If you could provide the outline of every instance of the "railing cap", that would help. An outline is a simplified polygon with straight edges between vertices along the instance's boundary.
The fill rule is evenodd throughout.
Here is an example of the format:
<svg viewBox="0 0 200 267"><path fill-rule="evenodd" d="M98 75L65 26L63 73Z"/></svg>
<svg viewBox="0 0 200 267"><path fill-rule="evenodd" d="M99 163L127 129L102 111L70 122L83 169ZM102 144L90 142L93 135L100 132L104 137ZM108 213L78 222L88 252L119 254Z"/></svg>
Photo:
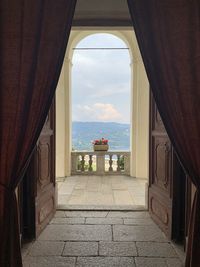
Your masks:
<svg viewBox="0 0 200 267"><path fill-rule="evenodd" d="M130 151L72 151L71 153L75 155L79 154L80 155L118 155L118 154L122 155L126 155L130 154Z"/></svg>

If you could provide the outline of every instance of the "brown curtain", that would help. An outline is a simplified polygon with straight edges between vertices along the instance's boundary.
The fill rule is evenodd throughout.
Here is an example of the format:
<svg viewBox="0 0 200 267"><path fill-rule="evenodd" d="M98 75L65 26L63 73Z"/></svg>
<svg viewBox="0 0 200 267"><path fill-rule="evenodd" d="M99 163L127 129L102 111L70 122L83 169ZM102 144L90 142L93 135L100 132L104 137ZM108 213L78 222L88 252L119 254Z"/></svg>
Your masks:
<svg viewBox="0 0 200 267"><path fill-rule="evenodd" d="M19 0L15 1L11 0L1 0L0 3L0 267L17 267L22 266L20 249L19 234L19 227L17 213L17 205L16 201L15 190L22 176L46 118L56 87L61 69L67 43L70 31L76 0Z"/></svg>
<svg viewBox="0 0 200 267"><path fill-rule="evenodd" d="M153 94L165 126L170 138L185 169L192 179L197 188L190 224L189 237L186 265L188 267L200 266L200 0L128 0L129 7L132 18L135 31Z"/></svg>

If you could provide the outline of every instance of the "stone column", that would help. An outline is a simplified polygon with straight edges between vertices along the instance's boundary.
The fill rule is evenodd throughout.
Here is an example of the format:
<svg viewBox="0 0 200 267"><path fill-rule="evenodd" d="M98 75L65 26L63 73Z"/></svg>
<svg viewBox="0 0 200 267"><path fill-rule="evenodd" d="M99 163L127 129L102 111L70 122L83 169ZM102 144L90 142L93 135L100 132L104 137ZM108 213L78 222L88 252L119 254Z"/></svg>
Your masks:
<svg viewBox="0 0 200 267"><path fill-rule="evenodd" d="M105 153L103 152L97 152L96 157L97 171L97 175L104 175L105 173Z"/></svg>
<svg viewBox="0 0 200 267"><path fill-rule="evenodd" d="M66 164L65 165L65 176L70 176L71 174L71 160L72 142L71 144L72 138L72 130L71 132L72 126L72 107L71 102L72 104L71 93L71 77L72 67L73 65L71 59L67 58L65 58L64 65L64 77L65 97L65 139L66 137L65 146L65 160Z"/></svg>

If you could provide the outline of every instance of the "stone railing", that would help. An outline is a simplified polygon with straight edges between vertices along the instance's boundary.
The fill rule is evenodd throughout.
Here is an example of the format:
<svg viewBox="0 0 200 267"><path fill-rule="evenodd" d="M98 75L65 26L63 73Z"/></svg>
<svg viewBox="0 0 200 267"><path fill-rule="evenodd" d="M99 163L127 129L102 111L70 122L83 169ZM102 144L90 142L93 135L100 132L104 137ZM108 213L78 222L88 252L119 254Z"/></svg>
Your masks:
<svg viewBox="0 0 200 267"><path fill-rule="evenodd" d="M71 154L71 158L72 166L71 174L74 175L80 174L83 175L113 175L117 174L126 175L130 175L130 152L118 151L96 151L88 152L79 151L81 152L76 151L75 153L74 150Z"/></svg>

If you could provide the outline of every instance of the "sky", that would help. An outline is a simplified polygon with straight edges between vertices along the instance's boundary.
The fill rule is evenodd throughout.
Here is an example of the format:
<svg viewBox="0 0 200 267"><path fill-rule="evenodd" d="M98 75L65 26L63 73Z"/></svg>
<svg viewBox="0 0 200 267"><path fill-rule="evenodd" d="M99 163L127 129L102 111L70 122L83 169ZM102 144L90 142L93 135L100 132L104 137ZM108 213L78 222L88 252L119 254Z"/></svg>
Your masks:
<svg viewBox="0 0 200 267"><path fill-rule="evenodd" d="M74 50L72 73L72 121L86 121L111 122L130 123L130 58L128 50ZM110 34L93 34L81 40L75 48L82 48L109 47L116 48L127 47L125 43L122 40L115 36Z"/></svg>

